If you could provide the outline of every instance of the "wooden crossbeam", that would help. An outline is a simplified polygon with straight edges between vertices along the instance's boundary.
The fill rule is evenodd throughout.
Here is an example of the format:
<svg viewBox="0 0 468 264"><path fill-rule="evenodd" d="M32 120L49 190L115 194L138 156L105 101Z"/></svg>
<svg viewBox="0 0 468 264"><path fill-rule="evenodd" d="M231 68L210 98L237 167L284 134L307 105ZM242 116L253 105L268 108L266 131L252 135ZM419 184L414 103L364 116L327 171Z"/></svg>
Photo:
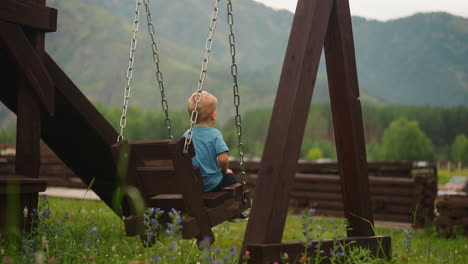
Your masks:
<svg viewBox="0 0 468 264"><path fill-rule="evenodd" d="M25 78L27 83L34 91L39 99L40 102L49 114L53 116L54 110L54 83L48 73L43 64L41 59L34 48L29 41L20 26L4 22L0 22L0 40L4 45L12 61Z"/></svg>
<svg viewBox="0 0 468 264"><path fill-rule="evenodd" d="M0 3L0 21L8 22L31 28L41 31L48 32L55 32L57 28L57 11L56 9L43 6L29 2L12 0L2 0Z"/></svg>

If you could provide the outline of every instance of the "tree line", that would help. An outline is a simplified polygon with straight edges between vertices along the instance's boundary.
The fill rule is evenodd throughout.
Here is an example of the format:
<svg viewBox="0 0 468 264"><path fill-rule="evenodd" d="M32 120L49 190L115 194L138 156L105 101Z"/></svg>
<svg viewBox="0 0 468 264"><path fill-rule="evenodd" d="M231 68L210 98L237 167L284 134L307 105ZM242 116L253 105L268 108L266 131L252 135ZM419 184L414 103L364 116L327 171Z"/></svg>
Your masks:
<svg viewBox="0 0 468 264"><path fill-rule="evenodd" d="M390 106L362 105L367 155L370 160L449 160L468 164L468 107L457 107L451 108L420 106ZM334 142L333 123L330 105L325 103L312 104L309 114L300 155L301 159L336 159L336 152ZM157 139L168 138L168 132L165 125L165 116L163 112L151 111L145 111L135 107L130 107L127 113L127 126L125 130L125 137L132 140ZM271 116L271 108L250 110L242 115L242 138L245 155L255 157L261 157ZM237 156L238 132L233 117L223 123L219 123L215 126L222 131L226 142L231 149L231 155ZM183 135L190 125L188 112L184 111L170 112L172 135L177 136ZM107 107L101 104L96 104L97 108L114 127L118 130L121 113L121 109L117 107ZM0 134L0 142L15 142L15 130L2 130Z"/></svg>

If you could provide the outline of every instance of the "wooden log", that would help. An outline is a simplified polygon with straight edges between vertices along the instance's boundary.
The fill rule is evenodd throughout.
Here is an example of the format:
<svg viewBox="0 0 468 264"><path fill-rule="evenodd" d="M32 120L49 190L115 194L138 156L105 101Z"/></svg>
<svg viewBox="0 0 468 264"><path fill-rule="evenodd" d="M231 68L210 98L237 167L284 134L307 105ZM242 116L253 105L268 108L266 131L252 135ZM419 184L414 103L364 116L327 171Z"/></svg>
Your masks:
<svg viewBox="0 0 468 264"><path fill-rule="evenodd" d="M413 197L415 194L415 192L414 188L409 187L405 188L395 188L377 187L373 187L370 189L371 195L396 195L396 194L403 197Z"/></svg>
<svg viewBox="0 0 468 264"><path fill-rule="evenodd" d="M0 21L4 21L20 25L26 27L45 32L55 32L57 28L57 10L53 8L46 7L42 4L32 3L24 1L12 0L2 0L0 3Z"/></svg>
<svg viewBox="0 0 468 264"><path fill-rule="evenodd" d="M315 210L315 215L328 216L343 217L344 215L344 211L341 209L337 210L325 209L320 208Z"/></svg>
<svg viewBox="0 0 468 264"><path fill-rule="evenodd" d="M299 0L294 18L274 106L268 134L265 145L258 182L255 192L255 198L252 208L252 213L248 222L244 238L243 249L248 245L254 243L280 243L282 236L288 208L289 193L292 187L307 117L320 59L332 2L331 0L310 1L304 0Z"/></svg>
<svg viewBox="0 0 468 264"><path fill-rule="evenodd" d="M386 202L386 203L393 204L403 205L408 204L414 204L414 200L410 197L404 197L398 196L394 194L390 194L392 195L372 195L371 198L373 201L376 200L382 200Z"/></svg>
<svg viewBox="0 0 468 264"><path fill-rule="evenodd" d="M309 206L310 204L311 208L318 209L328 209L332 210L336 209L343 210L343 205L342 201L310 201Z"/></svg>
<svg viewBox="0 0 468 264"><path fill-rule="evenodd" d="M337 193L331 192L323 192L305 191L301 191L293 190L290 195L290 198L294 199L298 199L302 198L306 200L314 200L335 201L342 201L342 196L341 192L335 192Z"/></svg>
<svg viewBox="0 0 468 264"><path fill-rule="evenodd" d="M374 213L374 216L375 220L388 221L400 222L407 223L413 223L414 219L415 218L411 215L407 214L397 214L393 213L389 214L385 213Z"/></svg>
<svg viewBox="0 0 468 264"><path fill-rule="evenodd" d="M468 214L468 210L461 210L457 208L437 208L437 212L442 216L445 216L453 218L460 218L465 216Z"/></svg>
<svg viewBox="0 0 468 264"><path fill-rule="evenodd" d="M413 179L401 178L391 178L373 177L369 177L370 186L371 188L375 186L375 187L379 186L392 187L399 187L403 186L404 187L411 186L415 186L415 182Z"/></svg>
<svg viewBox="0 0 468 264"><path fill-rule="evenodd" d="M334 184L320 183L308 183L306 184L302 183L297 183L293 185L293 191L311 191L326 192L337 193L341 193L341 187L338 183Z"/></svg>
<svg viewBox="0 0 468 264"><path fill-rule="evenodd" d="M433 175L436 175L436 165L431 163L426 166L414 166L412 162L368 162L368 168L369 176L375 176L380 178L385 177L395 177L411 179L413 172L417 173L416 177L420 177L418 175L427 179L435 180ZM336 162L330 163L298 162L296 173L317 174L326 174L339 175L338 165ZM260 163L255 161L247 161L245 163L247 172L252 173L258 173ZM240 165L238 161L235 160L230 162L230 166L233 170L238 171L240 170Z"/></svg>
<svg viewBox="0 0 468 264"><path fill-rule="evenodd" d="M311 182L330 183L334 183L339 185L340 183L340 177L337 175L324 175L310 174L296 173L294 178L295 182L300 183L307 182Z"/></svg>
<svg viewBox="0 0 468 264"><path fill-rule="evenodd" d="M438 210L439 209L445 208L456 209L467 209L468 211L468 197L466 196L438 196L436 202Z"/></svg>

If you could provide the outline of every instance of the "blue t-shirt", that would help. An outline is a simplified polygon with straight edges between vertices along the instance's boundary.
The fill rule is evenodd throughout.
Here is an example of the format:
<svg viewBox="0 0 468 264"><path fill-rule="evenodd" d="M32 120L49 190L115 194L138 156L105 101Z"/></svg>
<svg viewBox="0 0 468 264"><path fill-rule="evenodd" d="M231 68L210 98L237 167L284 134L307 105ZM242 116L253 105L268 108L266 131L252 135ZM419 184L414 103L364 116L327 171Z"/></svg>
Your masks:
<svg viewBox="0 0 468 264"><path fill-rule="evenodd" d="M200 167L201 173L203 179L204 191L206 192L210 191L219 185L224 175L219 170L217 155L221 153L229 151L229 149L224 141L221 133L218 129L206 126L200 126L198 127L194 127L192 131L193 136L192 139L195 150L195 155L192 161L193 165ZM186 131L183 136L187 136L188 131Z"/></svg>

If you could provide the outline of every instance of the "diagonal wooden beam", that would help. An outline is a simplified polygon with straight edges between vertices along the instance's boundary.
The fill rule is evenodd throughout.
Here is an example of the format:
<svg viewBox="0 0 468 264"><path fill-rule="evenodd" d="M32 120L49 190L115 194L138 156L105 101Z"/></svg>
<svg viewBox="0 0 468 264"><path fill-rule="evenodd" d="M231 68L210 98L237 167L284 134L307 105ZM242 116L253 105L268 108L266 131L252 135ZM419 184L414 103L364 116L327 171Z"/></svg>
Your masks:
<svg viewBox="0 0 468 264"><path fill-rule="evenodd" d="M348 236L373 236L374 232L371 225L373 220L369 188L368 172L361 107L353 36L351 18L348 0L335 0L331 13L325 44L326 61L331 102L339 169L340 169L344 209L345 216L349 222Z"/></svg>
<svg viewBox="0 0 468 264"><path fill-rule="evenodd" d="M84 127L90 127L91 130L98 135L99 139L103 141L109 146L113 145L116 141L118 134L111 124L107 121L73 82L52 58L46 53L44 57L44 64L46 68L56 85L56 92L61 94L64 100L61 104L67 104L67 110L70 109L70 115L79 115L80 120L85 124ZM86 128L81 131L80 129L79 133L86 133ZM58 129L59 125L54 128ZM59 105L58 102L56 108Z"/></svg>
<svg viewBox="0 0 468 264"><path fill-rule="evenodd" d="M46 69L43 64L41 59L34 48L29 41L20 26L13 24L2 22L0 22L0 40L5 47L13 63L15 64L26 80L27 84L32 88L41 103L49 114L53 116L54 110L54 84Z"/></svg>
<svg viewBox="0 0 468 264"><path fill-rule="evenodd" d="M288 208L289 196L293 183L311 100L316 78L332 4L333 0L299 0L297 5L283 66L276 98L258 178L252 210L245 234L243 248L250 244L263 243L281 243Z"/></svg>
<svg viewBox="0 0 468 264"><path fill-rule="evenodd" d="M13 0L0 0L0 21L8 22L31 28L42 31L47 32L55 32L57 28L57 10L53 8L50 8L29 2Z"/></svg>

